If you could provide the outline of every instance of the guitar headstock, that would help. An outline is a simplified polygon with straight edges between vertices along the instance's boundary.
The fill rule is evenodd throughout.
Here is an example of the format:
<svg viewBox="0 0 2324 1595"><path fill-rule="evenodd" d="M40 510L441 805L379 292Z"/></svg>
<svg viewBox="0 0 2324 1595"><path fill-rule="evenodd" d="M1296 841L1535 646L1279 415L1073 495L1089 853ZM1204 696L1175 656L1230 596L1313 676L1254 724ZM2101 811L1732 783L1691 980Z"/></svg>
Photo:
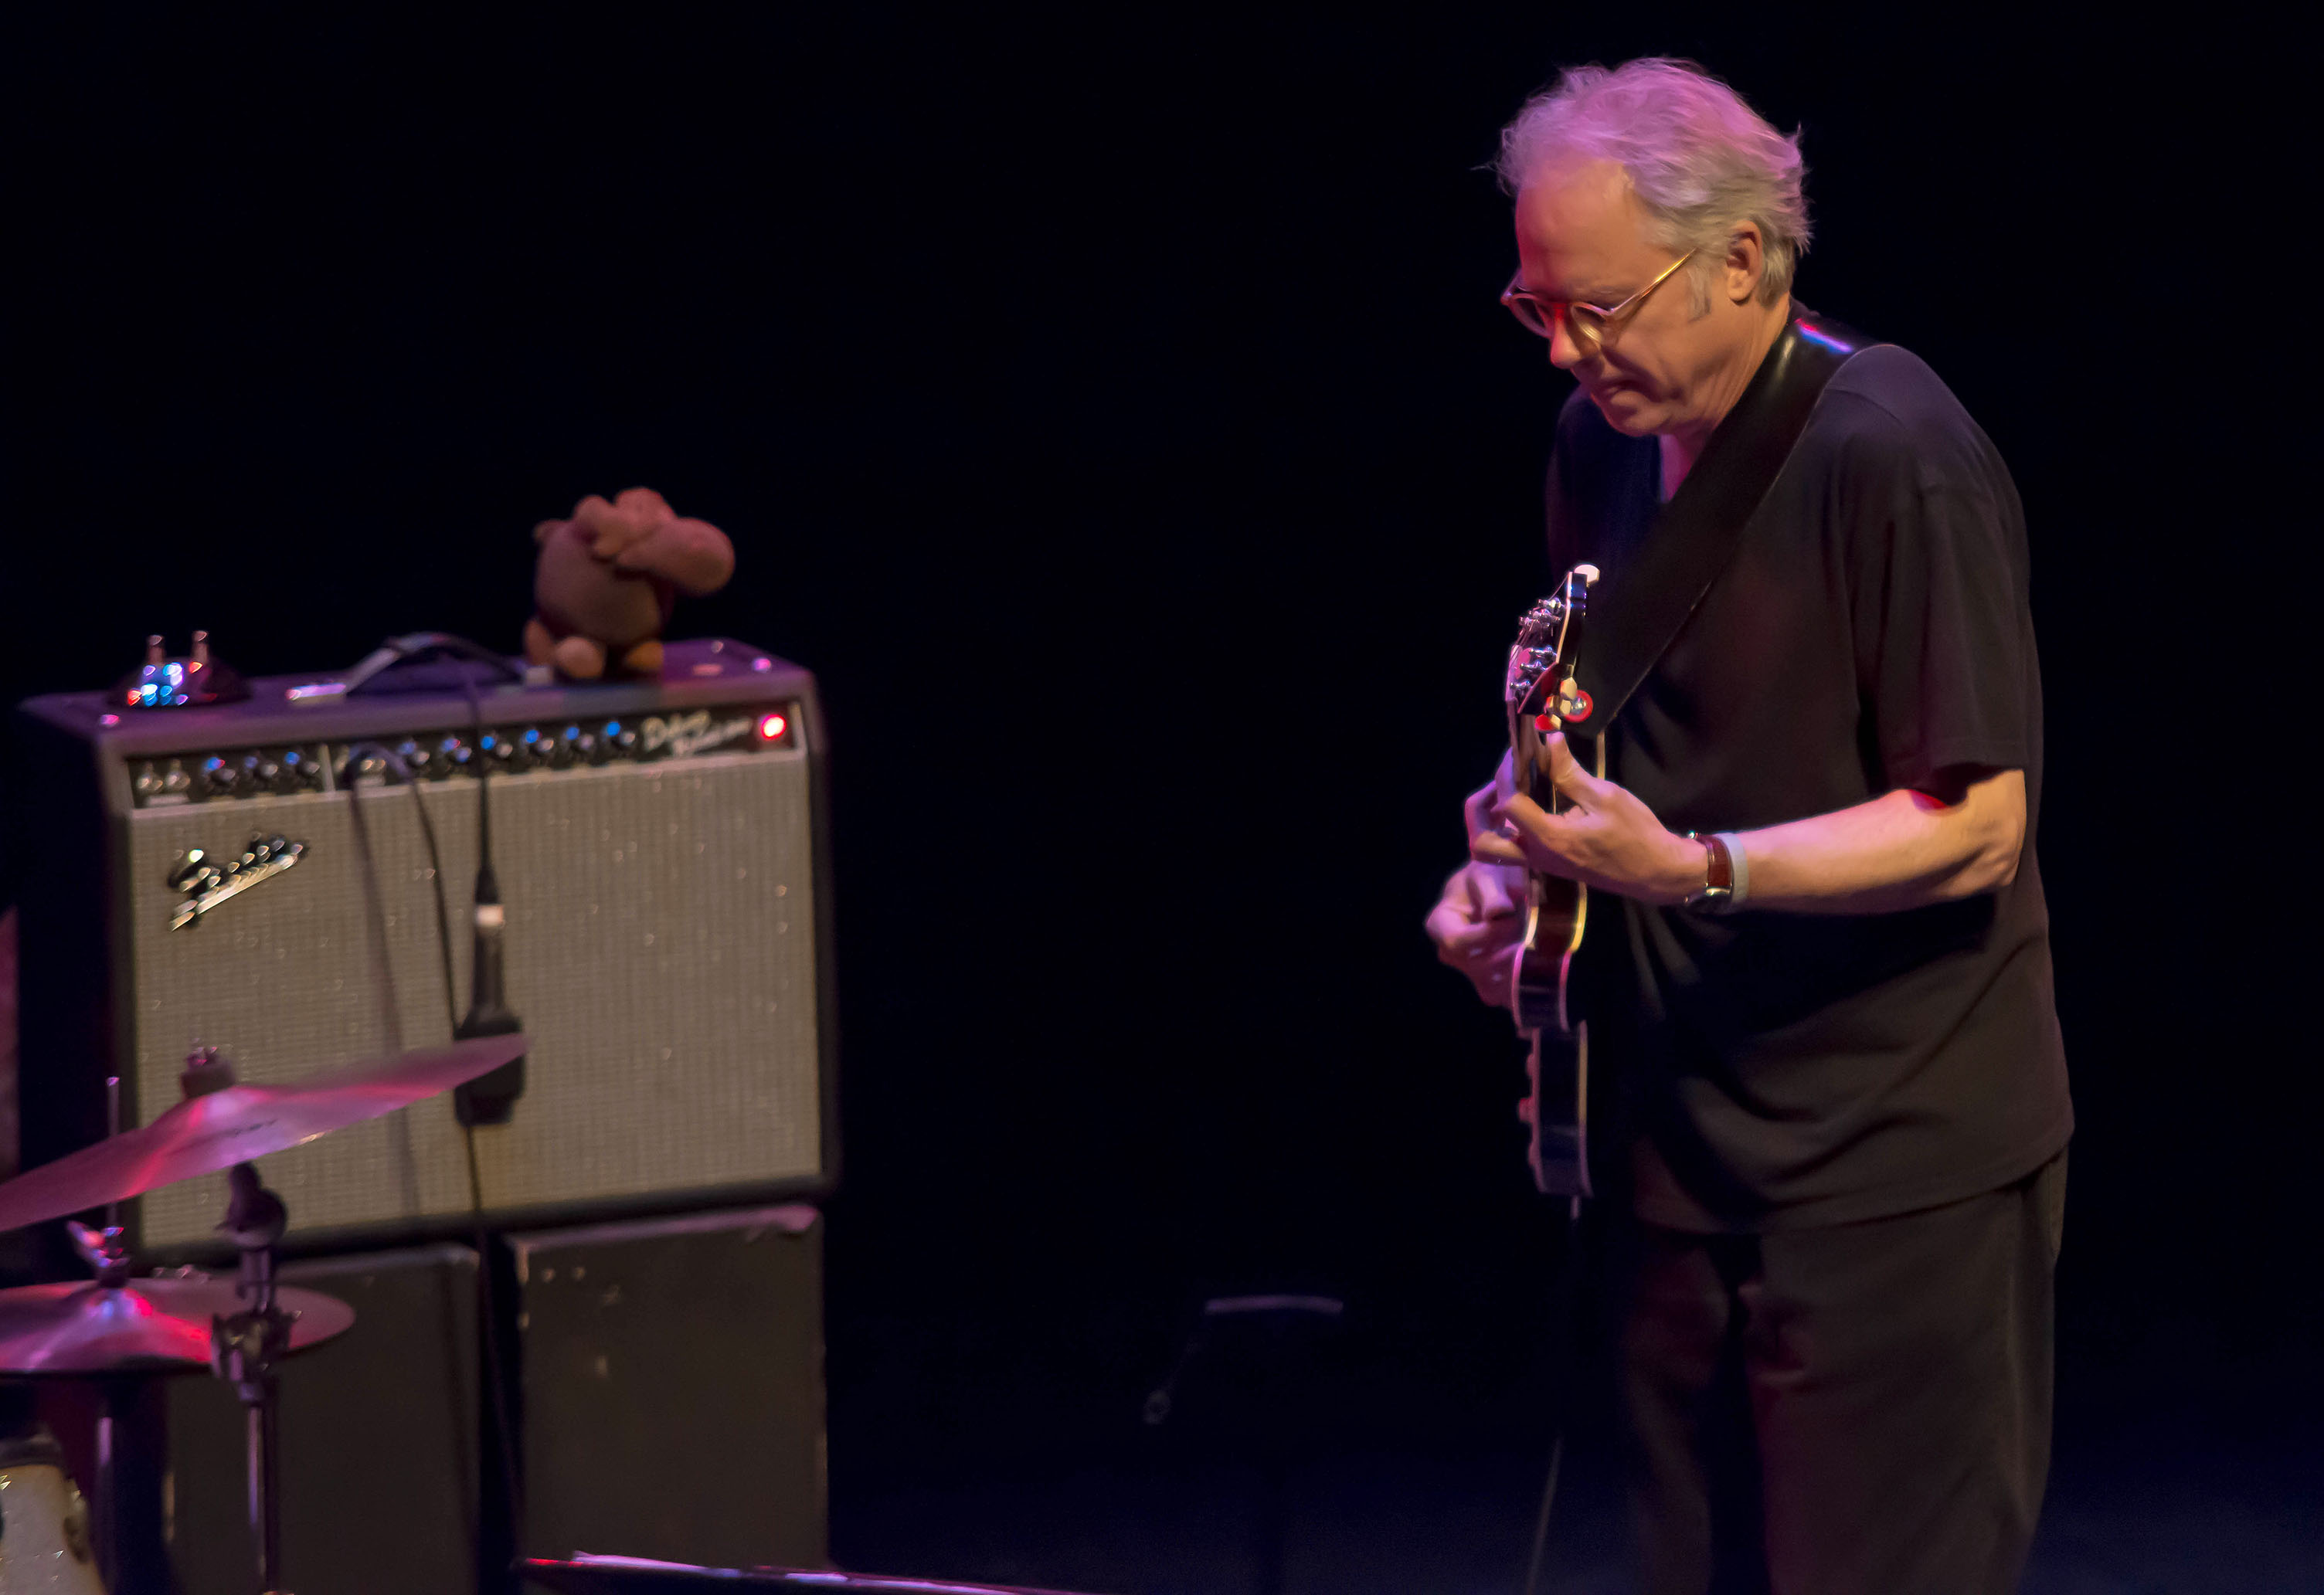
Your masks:
<svg viewBox="0 0 2324 1595"><path fill-rule="evenodd" d="M1584 564L1572 567L1561 581L1556 591L1533 606L1521 619L1517 641L1510 651L1504 694L1513 717L1547 712L1566 718L1585 718L1588 711L1576 697L1572 683L1577 623L1586 613L1590 591L1600 574L1594 566Z"/></svg>

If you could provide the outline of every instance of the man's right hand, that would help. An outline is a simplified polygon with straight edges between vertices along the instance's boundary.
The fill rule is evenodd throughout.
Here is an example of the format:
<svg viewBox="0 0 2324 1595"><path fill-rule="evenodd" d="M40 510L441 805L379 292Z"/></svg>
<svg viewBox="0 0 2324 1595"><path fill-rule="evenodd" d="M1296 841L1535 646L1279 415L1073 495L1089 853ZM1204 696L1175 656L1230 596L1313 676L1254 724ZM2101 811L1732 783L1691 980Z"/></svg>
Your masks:
<svg viewBox="0 0 2324 1595"><path fill-rule="evenodd" d="M1513 961L1510 953L1523 935L1525 920L1519 909L1519 895L1525 890L1523 870L1473 861L1452 872L1425 925L1442 962L1466 975L1487 1005L1499 1007L1508 1004Z"/></svg>

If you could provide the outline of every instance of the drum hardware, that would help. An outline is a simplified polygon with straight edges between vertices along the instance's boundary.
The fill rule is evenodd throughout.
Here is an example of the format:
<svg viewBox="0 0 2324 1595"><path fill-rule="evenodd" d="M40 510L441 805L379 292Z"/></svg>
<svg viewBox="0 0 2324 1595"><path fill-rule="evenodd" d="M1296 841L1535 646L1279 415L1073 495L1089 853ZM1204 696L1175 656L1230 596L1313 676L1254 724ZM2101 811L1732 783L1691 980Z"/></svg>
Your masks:
<svg viewBox="0 0 2324 1595"><path fill-rule="evenodd" d="M128 1258L115 1243L94 1281L42 1284L0 1290L0 1375L25 1377L180 1372L211 1366L210 1323L215 1318L232 1314L244 1305L236 1284L190 1268L140 1279L128 1278ZM275 1294L292 1319L290 1346L296 1351L330 1340L353 1324L352 1310L317 1292L283 1288ZM77 1246L85 1235L102 1244L103 1232L75 1225Z"/></svg>
<svg viewBox="0 0 2324 1595"><path fill-rule="evenodd" d="M236 1283L188 1268L140 1280L126 1278L128 1255L106 1233L74 1225L76 1246L107 1249L96 1280L31 1286L0 1292L0 1374L92 1379L104 1387L96 1423L94 1487L101 1565L109 1576L124 1562L124 1501L139 1492L123 1488L121 1444L128 1438L143 1378L211 1368L216 1324L244 1311ZM274 1305L288 1321L288 1351L298 1351L330 1340L352 1326L355 1314L344 1303L318 1292L278 1287ZM0 1595L14 1595L14 1588L0 1579ZM124 1558L134 1564L139 1553L129 1550Z"/></svg>
<svg viewBox="0 0 2324 1595"><path fill-rule="evenodd" d="M19 1228L98 1207L292 1147L428 1099L524 1055L530 1037L520 1034L479 1038L355 1063L288 1084L227 1083L175 1104L147 1125L123 1132L20 1175L0 1186L0 1230Z"/></svg>
<svg viewBox="0 0 2324 1595"><path fill-rule="evenodd" d="M229 1206L218 1229L235 1241L240 1253L236 1294L246 1305L239 1312L212 1318L212 1367L217 1377L232 1384L245 1409L248 1461L247 1506L257 1552L258 1588L262 1592L277 1590L281 1562L276 1362L291 1351L291 1328L298 1315L281 1305L274 1277L276 1246L287 1227L287 1210L279 1196L265 1187L254 1164L244 1161L231 1169Z"/></svg>
<svg viewBox="0 0 2324 1595"><path fill-rule="evenodd" d="M106 1397L97 1419L96 1512L104 1568L110 1574L124 1559L116 1429L136 1393L126 1385L138 1378L216 1368L247 1397L244 1378L261 1372L241 1349L256 1332L243 1285L188 1268L143 1279L129 1279L130 1259L116 1233L68 1222L70 1239L97 1272L93 1282L38 1285L0 1291L0 1371L14 1376L86 1378L103 1381ZM276 1337L255 1347L270 1359L325 1342L353 1326L355 1313L335 1298L312 1291L277 1286L271 1294ZM224 1332L233 1341L234 1357L222 1359L217 1339ZM14 1595L11 1587L0 1581L0 1595Z"/></svg>
<svg viewBox="0 0 2324 1595"><path fill-rule="evenodd" d="M106 1137L110 1139L121 1133L121 1101L120 1097L121 1077L117 1074L108 1074L106 1081ZM106 1204L106 1227L116 1239L120 1231L120 1201L116 1198Z"/></svg>
<svg viewBox="0 0 2324 1595"><path fill-rule="evenodd" d="M122 1378L206 1367L235 1388L247 1412L250 1510L262 1595L278 1590L280 1553L275 1364L281 1357L341 1333L354 1323L353 1309L323 1294L277 1286L274 1251L289 1222L283 1202L265 1186L252 1159L423 1101L510 1062L526 1050L530 1038L521 1034L484 1037L361 1063L281 1086L240 1083L216 1048L197 1048L182 1078L187 1097L139 1130L118 1130L117 1077L108 1082L115 1134L0 1185L0 1229L19 1228L104 1205L109 1221L102 1231L68 1218L67 1233L96 1277L90 1282L41 1285L0 1291L0 1375L110 1376L107 1408L98 1425L98 1520L107 1574L117 1579L127 1533L116 1485L114 1412ZM229 1173L229 1205L218 1228L241 1255L232 1285L190 1269L137 1281L116 1222L119 1201L222 1168ZM93 1570L83 1584L48 1584L63 1595L103 1595ZM60 1544L69 1538L70 1514L60 1505L55 1515ZM7 1478L6 1448L0 1444L0 1480ZM15 1586L0 1581L0 1595L15 1595Z"/></svg>

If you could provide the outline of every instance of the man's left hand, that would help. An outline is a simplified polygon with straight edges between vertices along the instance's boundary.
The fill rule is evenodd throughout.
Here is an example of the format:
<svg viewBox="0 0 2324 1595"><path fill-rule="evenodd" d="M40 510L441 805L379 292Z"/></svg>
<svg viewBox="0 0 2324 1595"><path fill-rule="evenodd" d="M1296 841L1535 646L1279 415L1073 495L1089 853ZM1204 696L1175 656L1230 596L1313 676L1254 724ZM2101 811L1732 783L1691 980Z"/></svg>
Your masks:
<svg viewBox="0 0 2324 1595"><path fill-rule="evenodd" d="M1498 828L1477 829L1471 836L1471 857L1480 862L1525 865L1538 872L1575 880L1591 888L1655 904L1678 904L1703 889L1708 861L1704 846L1666 828L1639 799L1617 784L1592 776L1582 768L1561 734L1552 734L1543 744L1551 782L1565 807L1552 815L1520 792L1507 798L1489 810Z"/></svg>

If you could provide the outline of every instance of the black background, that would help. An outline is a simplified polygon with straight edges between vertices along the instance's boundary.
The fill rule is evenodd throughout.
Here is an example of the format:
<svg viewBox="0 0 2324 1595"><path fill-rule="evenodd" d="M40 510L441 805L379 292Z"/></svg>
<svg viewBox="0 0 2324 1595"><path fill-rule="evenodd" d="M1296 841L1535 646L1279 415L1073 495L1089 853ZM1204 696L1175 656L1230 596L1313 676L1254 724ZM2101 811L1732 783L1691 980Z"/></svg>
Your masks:
<svg viewBox="0 0 2324 1595"><path fill-rule="evenodd" d="M1506 205L1484 172L1499 124L1559 63L1662 51L1699 57L1804 138L1819 226L1803 297L1924 355L1998 441L2028 504L2051 736L2042 843L2080 1129L2062 1290L2068 1365L2175 1323L2227 1355L2318 1331L2309 1211L2316 1050L2301 1019L2318 843L2295 785L2305 733L2306 491L2287 419L2310 386L2285 341L2304 272L2263 226L2268 96L2189 81L2171 43L1868 18L1815 35L1760 8L1655 7L1623 25L1581 24L1556 7L1433 6L1394 19L1305 14L770 7L610 17L550 5L456 12L364 4L313 10L108 5L14 27L8 64L5 696L101 685L128 666L144 632L202 627L246 671L341 664L391 632L444 627L512 649L529 605L530 526L586 493L646 483L733 534L740 574L676 629L746 637L817 670L834 724L847 1176L833 1211L831 1338L835 1479L916 1458L1051 1452L1124 1432L1204 1294L1301 1286L1348 1296L1373 1411L1433 1431L1537 1421L1505 1397L1539 1373L1547 1221L1522 1176L1508 1028L1433 962L1419 921L1461 849L1457 802L1496 755L1496 675L1514 616L1544 585L1538 481L1563 382L1493 300L1513 262Z"/></svg>

